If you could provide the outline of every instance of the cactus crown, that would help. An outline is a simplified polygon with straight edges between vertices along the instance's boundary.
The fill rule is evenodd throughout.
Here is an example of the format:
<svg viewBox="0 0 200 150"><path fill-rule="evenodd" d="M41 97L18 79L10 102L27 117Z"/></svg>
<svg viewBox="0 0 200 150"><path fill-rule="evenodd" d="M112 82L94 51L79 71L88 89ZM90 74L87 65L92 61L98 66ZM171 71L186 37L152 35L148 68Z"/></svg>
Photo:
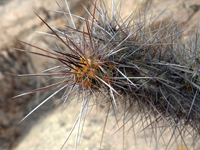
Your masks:
<svg viewBox="0 0 200 150"><path fill-rule="evenodd" d="M168 128L171 129L173 140L166 141L166 149L170 149L172 145L180 139L189 150L189 145L185 143L186 140L185 135L191 137L194 143L198 143L197 137L199 137L200 127L200 97L199 93L200 87L199 34L198 29L193 33L188 40L184 39L183 32L188 28L179 29L179 24L176 24L172 21L169 25L156 29L152 27L155 20L151 22L146 20L137 23L132 19L132 14L126 18L122 18L120 12L120 2L114 10L113 8L109 16L108 10L103 1L90 2L94 5L93 13L86 9L92 20L73 15L69 12L55 11L65 15L68 21L68 30L58 31L49 26L42 18L38 16L47 26L53 32L52 36L55 37L67 47L70 51L65 51L56 45L57 49L50 51L32 45L24 42L24 43L32 46L51 55L52 56L33 52L28 52L58 60L58 65L45 71L41 74L36 74L41 76L45 74L50 76L55 75L60 76L61 81L43 88L23 94L19 95L20 96L44 89L54 86L61 85L50 97L45 100L25 117L23 120L54 95L63 90L67 90L61 99L64 100L63 106L68 100L71 93L78 90L77 94L83 95L80 99L82 106L80 113L75 123L76 124L80 123L82 113L86 113L91 97L95 97L97 106L102 103L108 107L108 113L112 110L121 110L122 115L121 119L127 120L121 128L125 126L131 119L134 125L139 120L143 130L148 128L155 132L160 132L161 136ZM84 22L87 30L78 30L75 25L72 17L77 17ZM139 115L135 121L132 114ZM160 122L164 123L164 126L159 126ZM81 133L78 129L77 136ZM154 134L155 140L158 135ZM78 137L75 142L77 146ZM83 125L85 120L83 119Z"/></svg>

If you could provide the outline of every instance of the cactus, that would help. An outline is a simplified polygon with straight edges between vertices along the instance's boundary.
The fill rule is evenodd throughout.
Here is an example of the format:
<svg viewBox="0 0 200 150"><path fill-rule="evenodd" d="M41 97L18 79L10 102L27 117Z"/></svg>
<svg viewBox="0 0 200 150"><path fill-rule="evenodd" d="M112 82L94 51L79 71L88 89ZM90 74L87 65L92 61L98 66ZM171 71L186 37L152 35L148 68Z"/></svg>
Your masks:
<svg viewBox="0 0 200 150"><path fill-rule="evenodd" d="M117 113L121 113L121 117L115 120L124 120L124 125L119 128L123 128L127 123L132 122L132 127L139 123L141 126L140 131L149 129L153 132L152 139L165 141L166 145L166 149L169 149L180 139L186 149L194 148L198 147L198 140L200 132L200 97L199 93L200 87L199 35L197 28L186 41L182 33L187 30L188 24L181 30L179 24L172 22L166 26L160 26L156 29L153 25L156 19L142 20L139 23L133 20L132 14L126 18L122 18L120 11L120 2L116 6L114 2L110 13L109 8L105 5L103 0L91 2L94 8L92 13L86 9L91 19L84 18L71 14L67 4L68 12L64 12L60 6L61 10L55 12L64 14L68 22L67 29L59 30L53 28L37 14L36 14L41 20L52 32L50 36L54 37L65 46L66 50L55 44L55 48L48 49L35 46L25 42L21 42L37 49L46 54L16 49L17 50L50 58L55 60L59 63L39 74L19 75L17 76L48 76L59 79L60 81L50 85L16 96L18 97L56 86L56 90L46 99L21 120L22 121L52 97L61 91L65 91L59 102L63 101L63 108L76 97L78 101L82 103L79 114L63 146L68 140L76 125L78 126L76 140L75 149L82 132L88 108L90 102L97 106L104 105L108 114L111 110ZM77 29L72 17L78 17L85 25L82 30ZM168 128L172 134L170 140L166 141L164 140L163 133L168 131ZM192 146L186 143L188 139L192 140Z"/></svg>

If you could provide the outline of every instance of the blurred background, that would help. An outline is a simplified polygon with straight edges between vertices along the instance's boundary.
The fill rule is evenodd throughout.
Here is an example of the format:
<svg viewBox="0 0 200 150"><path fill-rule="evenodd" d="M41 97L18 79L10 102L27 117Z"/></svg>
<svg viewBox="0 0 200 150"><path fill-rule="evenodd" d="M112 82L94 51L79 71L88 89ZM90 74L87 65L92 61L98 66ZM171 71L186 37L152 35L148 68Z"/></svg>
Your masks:
<svg viewBox="0 0 200 150"><path fill-rule="evenodd" d="M31 77L16 77L8 75L5 73L20 74L37 73L48 67L47 63L49 60L40 57L17 51L11 48L15 48L37 51L27 45L22 44L17 40L21 40L35 45L38 41L50 47L54 44L49 37L35 32L36 31L51 33L47 27L42 22L34 13L35 12L41 16L47 23L56 28L63 29L67 21L62 14L49 11L50 10L60 10L55 1L39 0L0 0L0 89L0 150L52 150L60 149L68 135L80 110L80 105L75 103L71 104L62 114L60 106L54 108L54 103L62 94L58 94L46 103L24 121L18 124L23 117L48 96L52 91L48 90L14 99L12 97L17 95L49 84L43 78ZM160 22L164 25L169 24L172 18L178 23L181 19L181 25L184 26L192 19L190 26L197 26L200 14L200 4L199 0L173 0L164 13L155 21L155 26L159 26ZM92 109L85 124L81 142L78 146L79 150L85 149L90 150L99 149L105 118L105 113L103 109ZM148 8L146 18L156 17L172 0L123 0L122 5L121 12L124 17L129 14L138 6L141 17L146 11L147 6ZM123 149L123 131L119 131L113 134L118 128L115 124L116 121L114 115L110 112L108 123L102 144L102 149L109 150L119 150ZM155 142L151 142L151 139L146 132L146 138L144 134L138 135L136 140L131 132L126 137L124 143L124 150L134 149L155 150ZM93 7L89 0L68 0L69 7L72 13L84 17L88 16L81 4L92 11ZM63 149L74 149L76 135L73 134ZM68 11L64 0L57 0L64 11ZM81 28L82 24L80 20L73 18L78 28ZM165 149L163 142L158 144L160 149ZM106 0L107 6L111 6L112 0ZM138 19L138 13L136 13L134 19ZM189 35L189 31L184 34ZM118 123L122 125L123 121ZM150 144L145 144L146 142Z"/></svg>

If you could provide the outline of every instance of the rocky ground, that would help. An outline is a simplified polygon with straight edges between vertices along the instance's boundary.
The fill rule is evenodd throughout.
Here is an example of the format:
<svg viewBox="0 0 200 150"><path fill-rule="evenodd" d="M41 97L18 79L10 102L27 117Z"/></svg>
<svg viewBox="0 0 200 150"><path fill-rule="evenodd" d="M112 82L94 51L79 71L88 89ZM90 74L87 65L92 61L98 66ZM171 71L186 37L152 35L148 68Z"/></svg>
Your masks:
<svg viewBox="0 0 200 150"><path fill-rule="evenodd" d="M35 0L0 0L0 16L1 20L0 27L0 86L0 150L49 150L60 149L66 138L80 110L80 104L71 104L62 114L60 111L62 106L54 107L54 103L60 96L55 97L43 106L32 115L19 125L18 122L29 112L51 93L51 90L40 92L34 95L29 95L21 98L11 99L15 95L46 85L44 78L21 78L10 76L6 73L22 74L39 72L46 68L48 60L38 57L19 52L11 48L12 47L31 50L31 47L19 43L17 39L29 42L33 45L37 43L35 40L39 41L51 47L52 41L40 34L36 34L34 31L50 32L33 12L38 13L43 19L51 25L58 28L63 28L65 24L66 20L62 14L51 12L49 9L60 10L55 1ZM182 26L186 25L192 18L191 26L196 27L200 14L200 2L197 0L173 0L161 17L155 22L155 26L159 26L160 22L165 25L170 23L172 16L178 23L182 18ZM89 115L85 124L81 142L78 146L78 149L93 150L99 148L102 133L104 126L105 114L103 109L97 111L94 107ZM102 143L102 149L109 150L123 149L123 131L121 130L113 134L118 128L115 124L115 116L110 112L108 123ZM151 141L150 131L145 138L143 133L137 135L136 142L132 133L127 135L124 142L124 150L138 149L151 150L155 149L155 143ZM142 16L148 6L147 17L155 17L172 1L168 0L139 0L139 8ZM68 0L69 5L71 12L82 16L86 16L85 12L81 4L82 2L88 9L92 9L89 0ZM124 1L121 9L124 16L129 14L136 8L138 1L134 0ZM74 149L75 141L75 134L72 135L63 149ZM58 0L58 2L63 9L66 10L65 0ZM165 149L164 143L160 142L158 149ZM76 19L74 20L81 28L81 22ZM123 124L123 122L119 122L119 126ZM180 146L178 150L185 148ZM138 19L137 14L134 19ZM107 1L111 4L111 0ZM173 150L176 148L172 147Z"/></svg>

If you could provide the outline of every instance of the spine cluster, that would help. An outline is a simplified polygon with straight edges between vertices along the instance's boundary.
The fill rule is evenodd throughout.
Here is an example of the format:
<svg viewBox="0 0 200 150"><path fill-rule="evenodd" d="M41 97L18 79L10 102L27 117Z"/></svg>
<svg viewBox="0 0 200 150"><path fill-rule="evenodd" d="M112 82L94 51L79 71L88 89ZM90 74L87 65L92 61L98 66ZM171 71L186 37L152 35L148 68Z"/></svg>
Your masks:
<svg viewBox="0 0 200 150"><path fill-rule="evenodd" d="M151 135L153 139L158 139L163 140L162 134L169 128L172 134L169 141L165 141L167 150L180 139L186 149L191 149L190 145L186 144L187 139L192 139L192 148L199 147L200 121L200 96L199 92L200 88L200 46L199 33L198 29L193 32L187 40L184 38L183 33L187 28L180 29L180 26L172 21L168 26L160 26L156 30L153 25L154 21L150 19L136 22L131 15L123 19L120 13L120 4L113 4L111 13L102 0L91 2L94 8L92 12L86 9L91 19L83 18L72 14L68 8L68 12L60 11L55 12L64 14L67 20L67 29L59 30L55 29L47 24L38 14L38 16L52 32L51 36L57 38L67 49L63 49L55 44L55 49L46 49L23 42L37 49L47 53L47 54L25 51L26 52L57 60L58 64L38 74L20 75L18 76L49 76L59 78L59 82L16 96L17 97L52 87L57 87L56 91L53 93L38 106L26 116L23 120L52 97L61 91L66 91L59 101L63 100L63 105L70 103L74 99L70 95L76 94L79 100L82 104L79 115L69 135L66 140L67 141L76 125L81 129L77 129L76 147L78 139L82 132L80 122L84 126L85 117L91 100L99 107L100 104L105 105L109 112L114 110L122 113L122 117L117 119L124 119L126 120L122 128L129 122L133 123L132 128L139 121L142 126L142 130L150 129L154 133L160 132L160 137L156 134ZM85 27L81 30L77 29L72 17L77 17L83 22ZM17 49L21 51L25 50Z"/></svg>

